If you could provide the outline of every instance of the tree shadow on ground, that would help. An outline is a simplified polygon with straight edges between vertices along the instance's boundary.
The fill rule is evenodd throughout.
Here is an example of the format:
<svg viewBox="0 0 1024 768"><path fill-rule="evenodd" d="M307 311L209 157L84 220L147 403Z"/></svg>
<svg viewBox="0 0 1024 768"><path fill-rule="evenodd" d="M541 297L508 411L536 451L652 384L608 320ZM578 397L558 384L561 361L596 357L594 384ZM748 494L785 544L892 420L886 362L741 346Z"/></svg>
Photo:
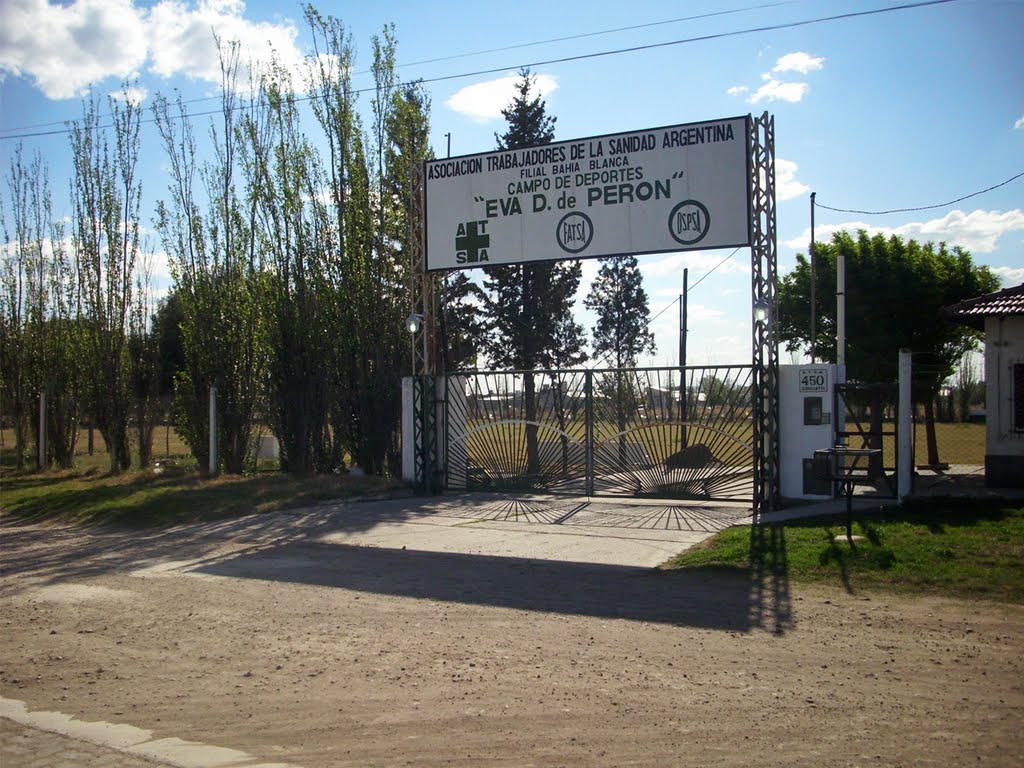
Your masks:
<svg viewBox="0 0 1024 768"><path fill-rule="evenodd" d="M698 569L684 574L659 572L652 569L547 560L364 547L324 542L302 542L248 552L200 565L195 571L208 575L291 583L391 596L522 610L672 624L732 631L751 630L748 606L748 581L743 573L731 573L716 569Z"/></svg>
<svg viewBox="0 0 1024 768"><path fill-rule="evenodd" d="M204 522L155 527L142 527L113 524L99 525L58 525L34 524L34 518L6 516L0 528L3 544L3 573L5 577L28 577L37 586L68 581L74 581L156 565L212 557L225 548L247 547L260 549L317 538L330 532L366 530L379 523L411 520L430 511L415 499L403 499L375 505L357 502L343 502L303 507L291 510L245 515Z"/></svg>
<svg viewBox="0 0 1024 768"><path fill-rule="evenodd" d="M743 632L762 627L779 633L792 625L785 561L785 543L781 528L755 525L751 537L751 568L696 568L672 572L595 564L353 546L323 541L326 534L369 530L380 524L411 521L439 513L438 499L409 498L365 503L345 502L194 524L145 529L104 526L51 527L4 525L4 594L55 583L71 582L165 565L175 571L302 584L417 599L446 601L523 610L626 619ZM444 515L470 517L483 501L478 497L444 498Z"/></svg>

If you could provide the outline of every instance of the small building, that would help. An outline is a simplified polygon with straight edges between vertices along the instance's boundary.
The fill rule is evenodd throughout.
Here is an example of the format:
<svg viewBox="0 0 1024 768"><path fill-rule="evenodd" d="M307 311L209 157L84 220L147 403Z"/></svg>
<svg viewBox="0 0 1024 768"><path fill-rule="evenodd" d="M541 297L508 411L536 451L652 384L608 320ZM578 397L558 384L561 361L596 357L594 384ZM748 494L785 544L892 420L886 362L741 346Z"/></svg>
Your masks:
<svg viewBox="0 0 1024 768"><path fill-rule="evenodd" d="M985 478L987 487L1024 487L1024 284L961 302L945 308L946 315L955 321L985 332L986 426Z"/></svg>

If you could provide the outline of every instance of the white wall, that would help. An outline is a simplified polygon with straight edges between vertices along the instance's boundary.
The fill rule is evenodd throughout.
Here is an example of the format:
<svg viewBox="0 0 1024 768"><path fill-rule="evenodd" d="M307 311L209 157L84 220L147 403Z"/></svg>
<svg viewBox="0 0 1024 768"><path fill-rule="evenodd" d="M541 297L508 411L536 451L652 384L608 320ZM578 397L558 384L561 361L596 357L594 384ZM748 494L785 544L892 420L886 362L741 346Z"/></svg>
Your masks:
<svg viewBox="0 0 1024 768"><path fill-rule="evenodd" d="M1014 432L1013 427L1013 364L1024 364L1024 316L987 317L985 331L986 335L985 356L987 447L987 454L1007 456L1024 456L1024 432Z"/></svg>
<svg viewBox="0 0 1024 768"><path fill-rule="evenodd" d="M833 393L838 373L837 365L817 364L813 365L779 365L779 395L780 489L782 497L792 499L801 498L812 499L829 498L831 494L819 495L804 493L804 459L813 459L814 450L834 447L836 415L832 413L834 401ZM804 425L804 401L806 397L821 397L824 417L819 425ZM801 374L823 372L823 382L803 381L806 377Z"/></svg>

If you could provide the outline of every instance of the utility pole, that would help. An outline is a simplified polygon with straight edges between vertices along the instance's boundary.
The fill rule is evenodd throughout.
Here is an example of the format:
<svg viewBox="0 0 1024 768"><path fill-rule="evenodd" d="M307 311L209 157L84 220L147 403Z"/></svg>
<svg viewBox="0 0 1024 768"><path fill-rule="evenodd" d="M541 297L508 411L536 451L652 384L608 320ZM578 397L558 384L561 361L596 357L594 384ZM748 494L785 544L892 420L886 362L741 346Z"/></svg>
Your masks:
<svg viewBox="0 0 1024 768"><path fill-rule="evenodd" d="M680 296L679 355L680 381L679 386L679 411L681 426L681 449L685 449L687 445L687 428L685 423L687 418L687 391L686 372L688 319L687 315L688 287L688 268L683 269L683 291Z"/></svg>
<svg viewBox="0 0 1024 768"><path fill-rule="evenodd" d="M680 369L686 366L687 355L686 340L687 332L687 302L688 280L688 269L684 267L683 274L683 291L680 297L679 322L679 352L678 356Z"/></svg>
<svg viewBox="0 0 1024 768"><path fill-rule="evenodd" d="M816 269L815 246L815 202L816 192L812 192L810 196L810 245L809 249L810 263L810 335L811 338L810 349L811 364L816 363Z"/></svg>

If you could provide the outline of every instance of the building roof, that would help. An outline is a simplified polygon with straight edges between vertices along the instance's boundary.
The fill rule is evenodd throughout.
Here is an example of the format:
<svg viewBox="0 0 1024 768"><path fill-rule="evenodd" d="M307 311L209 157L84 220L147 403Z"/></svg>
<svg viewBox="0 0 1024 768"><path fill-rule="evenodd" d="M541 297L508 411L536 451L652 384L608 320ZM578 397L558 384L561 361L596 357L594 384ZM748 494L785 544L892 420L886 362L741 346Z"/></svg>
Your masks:
<svg viewBox="0 0 1024 768"><path fill-rule="evenodd" d="M1024 315L1024 284L1020 285L966 300L944 308L944 314L948 317L961 323L979 328L984 328L984 318L990 316Z"/></svg>

